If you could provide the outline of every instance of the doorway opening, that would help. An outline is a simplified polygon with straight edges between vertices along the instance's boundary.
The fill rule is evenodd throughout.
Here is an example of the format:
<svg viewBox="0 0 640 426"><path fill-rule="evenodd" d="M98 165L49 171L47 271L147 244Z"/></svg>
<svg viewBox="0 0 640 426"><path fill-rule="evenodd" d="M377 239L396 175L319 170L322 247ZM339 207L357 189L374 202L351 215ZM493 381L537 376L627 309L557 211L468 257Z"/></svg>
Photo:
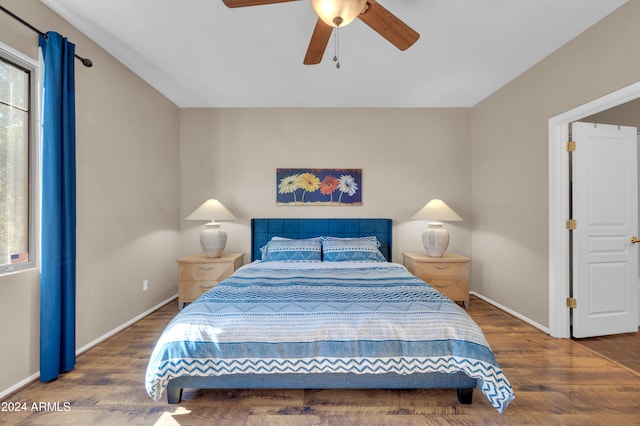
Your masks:
<svg viewBox="0 0 640 426"><path fill-rule="evenodd" d="M549 119L549 144L548 148L549 182L549 329L551 336L561 338L570 338L570 311L566 306L566 300L569 296L569 234L566 229L566 221L569 217L569 186L568 181L569 171L563 147L568 140L570 123L640 98L640 81L631 85L559 115Z"/></svg>

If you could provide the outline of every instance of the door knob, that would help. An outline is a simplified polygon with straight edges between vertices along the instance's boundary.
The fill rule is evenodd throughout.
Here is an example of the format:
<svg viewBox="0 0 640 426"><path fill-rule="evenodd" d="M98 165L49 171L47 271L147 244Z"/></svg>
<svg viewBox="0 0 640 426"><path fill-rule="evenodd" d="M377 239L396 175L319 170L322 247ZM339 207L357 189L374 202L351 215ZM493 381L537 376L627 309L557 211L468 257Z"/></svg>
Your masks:
<svg viewBox="0 0 640 426"><path fill-rule="evenodd" d="M640 242L640 238L639 240L636 236L632 236L631 239L631 243L635 244Z"/></svg>

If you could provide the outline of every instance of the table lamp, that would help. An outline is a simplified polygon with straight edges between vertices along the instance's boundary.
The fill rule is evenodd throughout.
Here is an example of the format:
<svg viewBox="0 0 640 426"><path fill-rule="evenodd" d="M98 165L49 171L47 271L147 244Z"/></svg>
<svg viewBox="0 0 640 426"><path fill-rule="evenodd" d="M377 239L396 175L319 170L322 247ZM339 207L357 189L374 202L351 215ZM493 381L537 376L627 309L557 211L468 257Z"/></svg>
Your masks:
<svg viewBox="0 0 640 426"><path fill-rule="evenodd" d="M234 215L216 199L209 199L202 204L192 213L185 220L194 220L209 221L200 232L200 243L205 256L212 258L220 257L223 252L226 245L227 235L225 230L221 228L219 223L214 220L231 220L235 219Z"/></svg>
<svg viewBox="0 0 640 426"><path fill-rule="evenodd" d="M429 202L411 218L415 220L430 220L428 227L423 230L422 237L423 246L430 257L442 257L449 244L449 233L442 225L442 221L462 221L463 219L453 210L440 199L434 199Z"/></svg>

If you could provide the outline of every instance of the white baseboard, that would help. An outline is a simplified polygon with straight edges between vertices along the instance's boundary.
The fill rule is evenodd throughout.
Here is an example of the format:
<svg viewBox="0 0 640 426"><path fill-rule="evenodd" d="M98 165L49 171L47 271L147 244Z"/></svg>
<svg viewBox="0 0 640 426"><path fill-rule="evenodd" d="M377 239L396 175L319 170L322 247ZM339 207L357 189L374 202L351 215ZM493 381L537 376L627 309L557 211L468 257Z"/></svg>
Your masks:
<svg viewBox="0 0 640 426"><path fill-rule="evenodd" d="M153 307L137 316L118 327L103 335L91 342L76 350L76 356L84 352L116 334L162 307L176 298L179 295L175 294L177 295L172 296L159 304Z"/></svg>
<svg viewBox="0 0 640 426"><path fill-rule="evenodd" d="M0 400L4 399L7 396L13 393L23 387L29 384L40 377L39 371L24 379L12 386L0 392Z"/></svg>
<svg viewBox="0 0 640 426"><path fill-rule="evenodd" d="M167 299L144 312L123 324L91 342L76 350L76 356L86 351L133 324L157 310L173 300L177 297L177 294ZM40 377L40 373L39 371L24 379L12 386L0 392L0 400L24 387Z"/></svg>
<svg viewBox="0 0 640 426"><path fill-rule="evenodd" d="M504 311L517 318L538 329L548 334L550 334L549 328L542 325L498 303L484 296L473 291L470 291L470 293L488 303Z"/></svg>

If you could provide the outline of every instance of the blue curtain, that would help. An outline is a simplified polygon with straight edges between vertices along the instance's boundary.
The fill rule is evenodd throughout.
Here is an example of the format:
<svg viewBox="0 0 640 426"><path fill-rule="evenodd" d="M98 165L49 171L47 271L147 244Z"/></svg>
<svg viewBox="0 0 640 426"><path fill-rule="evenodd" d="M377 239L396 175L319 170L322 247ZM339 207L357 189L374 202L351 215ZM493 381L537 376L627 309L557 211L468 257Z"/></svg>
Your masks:
<svg viewBox="0 0 640 426"><path fill-rule="evenodd" d="M75 365L75 297L76 229L75 140L74 45L55 32L49 32L39 39L44 65L42 111L41 194L41 264L40 293L40 380L44 382L54 380L59 374L72 370Z"/></svg>

